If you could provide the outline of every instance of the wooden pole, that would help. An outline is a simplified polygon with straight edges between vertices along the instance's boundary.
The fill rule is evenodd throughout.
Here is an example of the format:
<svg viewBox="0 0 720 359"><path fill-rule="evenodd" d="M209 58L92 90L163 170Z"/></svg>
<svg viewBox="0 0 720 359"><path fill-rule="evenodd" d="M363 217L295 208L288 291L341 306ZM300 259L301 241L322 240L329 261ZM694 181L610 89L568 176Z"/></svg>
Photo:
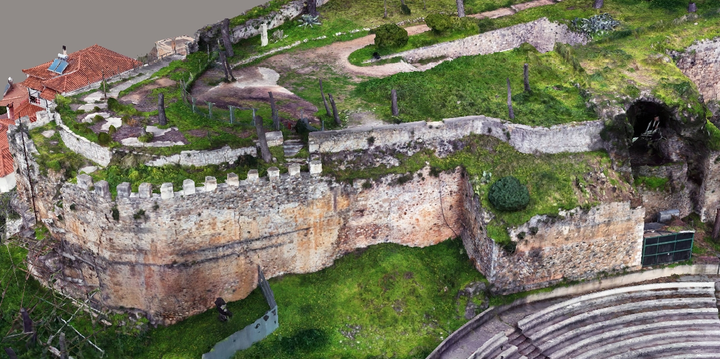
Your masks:
<svg viewBox="0 0 720 359"><path fill-rule="evenodd" d="M526 62L524 65L524 91L528 93L530 93L529 76L528 65Z"/></svg>
<svg viewBox="0 0 720 359"><path fill-rule="evenodd" d="M330 111L324 94L322 82L322 79L319 79L320 88L321 94L321 96L323 100L324 106L326 110L326 113L329 117L330 115Z"/></svg>
<svg viewBox="0 0 720 359"><path fill-rule="evenodd" d="M272 92L268 92L269 94L271 109L272 113L273 127L275 131L279 131L280 129L280 125L278 113L277 108Z"/></svg>
<svg viewBox="0 0 720 359"><path fill-rule="evenodd" d="M509 112L509 115L510 119L514 119L515 118L512 106L511 92L511 88L509 78L507 78L507 104Z"/></svg>
<svg viewBox="0 0 720 359"><path fill-rule="evenodd" d="M340 121L335 102L331 94L328 94L333 111L333 115L335 122L338 126L341 125L341 121Z"/></svg>
<svg viewBox="0 0 720 359"><path fill-rule="evenodd" d="M397 93L395 89L392 89L391 94L391 106L392 116L397 116L399 115L399 111L397 103Z"/></svg>
<svg viewBox="0 0 720 359"><path fill-rule="evenodd" d="M720 208L718 208L716 214L715 222L713 227L712 236L713 240L717 240L718 238L718 234L720 234Z"/></svg>

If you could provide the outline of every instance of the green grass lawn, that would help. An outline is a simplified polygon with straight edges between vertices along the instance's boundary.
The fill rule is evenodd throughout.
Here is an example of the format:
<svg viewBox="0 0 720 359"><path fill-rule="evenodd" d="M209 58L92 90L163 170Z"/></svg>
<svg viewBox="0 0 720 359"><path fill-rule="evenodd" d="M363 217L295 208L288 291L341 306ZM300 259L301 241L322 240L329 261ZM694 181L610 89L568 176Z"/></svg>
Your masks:
<svg viewBox="0 0 720 359"><path fill-rule="evenodd" d="M237 358L424 358L449 334L466 322L463 318L466 299L456 299L457 293L472 281L486 281L471 264L460 239L452 239L431 247L413 248L392 244L381 244L349 254L337 260L333 266L315 273L299 275L287 275L269 280L278 304L280 327L266 339L247 350L236 354ZM216 309L212 309L172 326L152 329L144 333L124 333L114 329L98 330L91 340L107 352L106 358L190 359L210 350L214 344L251 323L269 309L260 291L256 289L246 299L228 304L234 315L227 323L218 322ZM41 287L32 279L26 282L21 277L16 284L12 273L3 265L0 272L3 285L10 288L1 308L4 321L0 322L0 328L4 336L20 305L22 291L48 296L50 292ZM93 333L93 324L81 315L73 324L83 333ZM18 341L13 346L22 358L36 358L38 351L26 351ZM26 254L24 250L10 245L13 262L21 263ZM91 347L82 346L83 358L98 358ZM32 315L50 315L48 307L38 307ZM9 263L6 247L1 246L0 257L3 263ZM40 332L39 340L47 340L48 332ZM354 331L353 340L345 336L343 332Z"/></svg>

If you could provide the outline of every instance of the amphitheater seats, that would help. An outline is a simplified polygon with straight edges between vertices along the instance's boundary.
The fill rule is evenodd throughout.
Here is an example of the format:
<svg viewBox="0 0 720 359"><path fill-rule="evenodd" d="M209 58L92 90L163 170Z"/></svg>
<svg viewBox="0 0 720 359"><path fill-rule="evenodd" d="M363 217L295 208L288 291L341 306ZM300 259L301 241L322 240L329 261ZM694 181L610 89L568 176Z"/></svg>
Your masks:
<svg viewBox="0 0 720 359"><path fill-rule="evenodd" d="M519 320L514 331L499 333L479 347L468 359L595 359L666 358L671 359L720 358L720 323L715 292L715 282L680 282L676 283L661 283L619 288L585 295L554 304Z"/></svg>

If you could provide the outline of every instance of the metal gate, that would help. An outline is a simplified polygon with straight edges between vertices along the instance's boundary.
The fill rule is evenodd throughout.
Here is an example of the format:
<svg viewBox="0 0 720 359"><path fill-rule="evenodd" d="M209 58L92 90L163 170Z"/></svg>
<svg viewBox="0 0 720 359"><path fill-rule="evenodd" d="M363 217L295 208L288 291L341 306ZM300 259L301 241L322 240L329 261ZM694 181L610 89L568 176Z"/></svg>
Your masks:
<svg viewBox="0 0 720 359"><path fill-rule="evenodd" d="M694 231L685 231L677 233L655 237L644 238L642 258L642 265L644 266L669 263L674 262L687 260L691 258L692 250L694 239Z"/></svg>

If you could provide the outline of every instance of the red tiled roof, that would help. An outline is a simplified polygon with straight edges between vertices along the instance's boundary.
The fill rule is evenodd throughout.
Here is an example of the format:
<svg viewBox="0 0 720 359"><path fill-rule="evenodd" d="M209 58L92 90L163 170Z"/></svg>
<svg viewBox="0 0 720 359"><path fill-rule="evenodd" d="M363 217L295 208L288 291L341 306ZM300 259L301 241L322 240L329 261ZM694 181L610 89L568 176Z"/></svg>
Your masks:
<svg viewBox="0 0 720 359"><path fill-rule="evenodd" d="M46 88L41 92L40 97L44 99L54 101L57 93L59 92L49 88Z"/></svg>
<svg viewBox="0 0 720 359"><path fill-rule="evenodd" d="M28 116L31 122L35 122L37 120L36 113L40 111L44 111L44 108L41 107L34 104L32 104L28 101L19 106L16 110L15 108L14 116L16 119L21 117Z"/></svg>
<svg viewBox="0 0 720 359"><path fill-rule="evenodd" d="M68 66L61 75L47 69L52 64L52 60L44 64L28 69L22 70L24 73L41 80L43 85L53 89L60 93L70 92L88 85L102 80L103 70L106 78L141 65L142 63L136 60L107 49L98 45L94 45L85 49L69 54L67 60Z"/></svg>
<svg viewBox="0 0 720 359"><path fill-rule="evenodd" d="M22 82L24 86L35 90L41 91L44 87L42 80L39 79L31 76L27 78Z"/></svg>
<svg viewBox="0 0 720 359"><path fill-rule="evenodd" d="M0 177L4 177L13 172L14 170L13 164L13 160L10 152L9 147L7 135L8 125L15 122L7 119L0 119Z"/></svg>
<svg viewBox="0 0 720 359"><path fill-rule="evenodd" d="M29 97L27 88L24 85L25 82L15 83L8 91L0 102L0 106L6 106L11 103L17 106L23 101L28 100L28 96Z"/></svg>

